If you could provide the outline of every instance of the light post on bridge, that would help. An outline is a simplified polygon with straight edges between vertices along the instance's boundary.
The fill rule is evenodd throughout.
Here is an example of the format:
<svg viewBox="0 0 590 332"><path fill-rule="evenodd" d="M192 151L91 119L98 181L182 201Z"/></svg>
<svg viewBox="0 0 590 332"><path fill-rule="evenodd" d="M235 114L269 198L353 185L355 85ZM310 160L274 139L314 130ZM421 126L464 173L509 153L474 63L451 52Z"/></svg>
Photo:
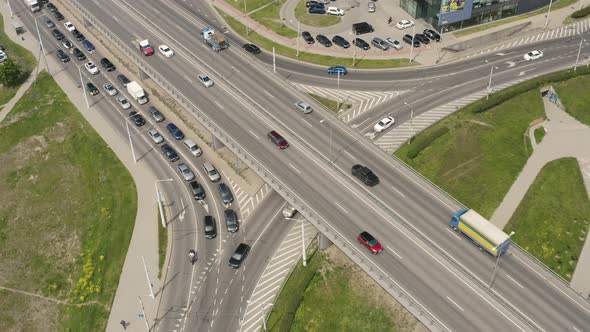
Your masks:
<svg viewBox="0 0 590 332"><path fill-rule="evenodd" d="M304 219L300 219L288 218L289 217L285 218L288 220L299 221L301 224L301 229L302 253L302 262L304 267L306 267L307 263L306 256L305 237L304 230Z"/></svg>
<svg viewBox="0 0 590 332"><path fill-rule="evenodd" d="M272 307L274 304L272 303L255 301L253 300L249 300L245 301L249 304L258 303L263 305L262 313L263 327L263 328L265 332L267 331L266 318L266 311L268 307Z"/></svg>
<svg viewBox="0 0 590 332"><path fill-rule="evenodd" d="M499 265L500 256L502 255L498 254L496 257L496 260L495 265L493 270L491 279L488 287L491 288L493 284L498 265ZM508 239L509 239L516 233L513 231L509 234ZM498 250L499 245L502 245L500 244L492 249L497 250Z"/></svg>

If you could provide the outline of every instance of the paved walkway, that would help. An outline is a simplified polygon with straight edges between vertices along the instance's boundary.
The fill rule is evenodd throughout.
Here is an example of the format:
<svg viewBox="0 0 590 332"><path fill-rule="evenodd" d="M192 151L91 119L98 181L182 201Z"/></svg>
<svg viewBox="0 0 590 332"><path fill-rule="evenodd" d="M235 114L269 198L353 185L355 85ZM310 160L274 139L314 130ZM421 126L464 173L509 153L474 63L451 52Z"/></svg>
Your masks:
<svg viewBox="0 0 590 332"><path fill-rule="evenodd" d="M534 145L534 150L524 167L502 202L491 217L491 222L500 228L504 228L517 208L540 171L548 162L565 157L575 157L579 162L590 199L590 128L575 119L547 98L543 98L544 107L547 118L541 125L546 129L546 135L540 143ZM587 295L590 291L590 243L587 239L579 259L571 284L575 289ZM535 142L534 133L531 127L529 131L531 141Z"/></svg>
<svg viewBox="0 0 590 332"><path fill-rule="evenodd" d="M538 15L485 30L462 37L457 37L452 33L445 33L440 44L436 43L414 50L413 58L421 64L432 65L437 62L437 46L442 48L456 43L477 38L485 38L486 35L519 25L526 22L532 22L526 28L510 37L488 42L483 46L456 53L442 51L440 57L440 61L450 61L466 57L507 43L529 37L547 31L554 30L563 26L562 22L573 12L577 10L579 6L577 2L571 6L551 11L546 30L545 26L545 15ZM335 56L352 58L354 53L357 58L378 59L409 58L411 48L407 47L400 51L383 51L372 48L367 51L357 50L353 47L346 49L335 47L326 48L316 43L309 45L300 40L298 45L296 39L281 36L260 24L224 0L210 0L210 4L228 14L260 35L277 43L294 49L299 47L300 51ZM342 19L341 23L331 27L321 28L300 25L300 31L307 31L329 35L342 33L345 38L351 39L353 35L350 31L352 21L364 21L360 17L364 16L366 9L366 1L359 1L358 8L351 8ZM383 33L384 29L388 29L392 35L400 35L399 31L393 26L387 27L386 21L388 16L393 16L395 20L411 18L405 12L398 10L390 13L379 4L376 19L367 19L367 21L375 26L379 37L386 38L388 33ZM287 0L280 10L280 18L285 25L297 31L297 20L293 12L299 0ZM345 9L347 4L353 4L357 2L350 0L336 0L337 5ZM394 8L400 1L394 1L390 8ZM421 28L424 24L418 20L417 25ZM406 33L413 32L409 29L402 32ZM572 23L571 28L576 25ZM420 31L417 27L416 32Z"/></svg>
<svg viewBox="0 0 590 332"><path fill-rule="evenodd" d="M46 68L42 64L41 67L33 69L32 74L27 79L19 88L16 93L11 100L2 106L2 110L0 112L0 122L2 122L5 118L12 110L17 101L18 101L29 88L35 80L34 73L38 70L42 70ZM6 20L4 29L7 30L6 23L10 24L10 20Z"/></svg>

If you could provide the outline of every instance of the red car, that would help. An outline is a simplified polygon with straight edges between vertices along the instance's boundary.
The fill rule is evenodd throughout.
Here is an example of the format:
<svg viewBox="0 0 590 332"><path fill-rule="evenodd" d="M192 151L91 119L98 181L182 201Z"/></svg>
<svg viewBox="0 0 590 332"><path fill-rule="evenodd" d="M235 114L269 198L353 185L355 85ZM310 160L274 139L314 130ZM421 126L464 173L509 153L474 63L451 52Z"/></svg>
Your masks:
<svg viewBox="0 0 590 332"><path fill-rule="evenodd" d="M382 246L372 235L367 232L363 232L358 236L357 240L358 238L359 243L363 244L366 248L370 250L372 254L378 254L382 252L383 250Z"/></svg>
<svg viewBox="0 0 590 332"><path fill-rule="evenodd" d="M280 149L284 149L288 147L289 145L287 141L279 134L275 131L274 130L270 132L269 132L267 136L268 136L269 140L279 147Z"/></svg>

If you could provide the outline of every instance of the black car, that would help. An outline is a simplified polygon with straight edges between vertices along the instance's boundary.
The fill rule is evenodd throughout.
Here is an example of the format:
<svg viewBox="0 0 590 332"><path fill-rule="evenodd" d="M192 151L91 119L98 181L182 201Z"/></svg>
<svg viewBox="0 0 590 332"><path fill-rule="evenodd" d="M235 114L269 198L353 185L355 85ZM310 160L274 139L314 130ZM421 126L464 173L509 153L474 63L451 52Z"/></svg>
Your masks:
<svg viewBox="0 0 590 332"><path fill-rule="evenodd" d="M319 43L326 47L330 47L332 46L332 42L325 36L320 34L316 36L316 39L318 42Z"/></svg>
<svg viewBox="0 0 590 332"><path fill-rule="evenodd" d="M47 0L40 0L39 3L42 4L46 4L50 2Z"/></svg>
<svg viewBox="0 0 590 332"><path fill-rule="evenodd" d="M138 128L144 125L145 124L145 120L142 115L138 113L135 111L131 111L129 114L129 116Z"/></svg>
<svg viewBox="0 0 590 332"><path fill-rule="evenodd" d="M204 219L204 230L205 238L210 239L211 239L215 238L217 234L216 227L215 219L211 216L205 216Z"/></svg>
<svg viewBox="0 0 590 332"><path fill-rule="evenodd" d="M238 220L236 212L232 209L228 209L224 211L224 218L226 225L227 231L231 233L236 233L239 229L239 227Z"/></svg>
<svg viewBox="0 0 590 332"><path fill-rule="evenodd" d="M70 57L61 49L58 49L56 53L57 58L63 63L65 63L70 61Z"/></svg>
<svg viewBox="0 0 590 332"><path fill-rule="evenodd" d="M324 7L309 7L308 9L308 13L311 14L317 14L321 15L326 14L326 11Z"/></svg>
<svg viewBox="0 0 590 332"><path fill-rule="evenodd" d="M334 44L346 49L350 47L350 43L345 39L342 37L338 35L337 35L333 37L332 41Z"/></svg>
<svg viewBox="0 0 590 332"><path fill-rule="evenodd" d="M58 41L64 39L65 37L62 32L58 29L53 29L52 32L52 34Z"/></svg>
<svg viewBox="0 0 590 332"><path fill-rule="evenodd" d="M370 45L367 42L360 38L356 38L353 43L358 47L364 50L366 50L370 49Z"/></svg>
<svg viewBox="0 0 590 332"><path fill-rule="evenodd" d="M56 12L58 11L56 6L51 3L47 3L46 5L47 9L51 12Z"/></svg>
<svg viewBox="0 0 590 332"><path fill-rule="evenodd" d="M65 18L64 17L59 11L55 11L57 12L54 12L54 17L55 17L57 21L61 21Z"/></svg>
<svg viewBox="0 0 590 332"><path fill-rule="evenodd" d="M309 32L305 31L301 33L302 37L307 44L313 44L315 41L311 34Z"/></svg>
<svg viewBox="0 0 590 332"><path fill-rule="evenodd" d="M244 261L248 254L250 249L250 246L244 243L240 243L233 254L231 256L229 260L229 265L234 268L237 269L241 266L242 262Z"/></svg>
<svg viewBox="0 0 590 332"><path fill-rule="evenodd" d="M260 48L257 46L253 44L244 44L243 47L244 50L252 54L260 54L261 52Z"/></svg>
<svg viewBox="0 0 590 332"><path fill-rule="evenodd" d="M315 7L319 7L324 8L324 4L317 1L313 1L313 0L311 1L307 1L305 5L307 9L308 8Z"/></svg>
<svg viewBox="0 0 590 332"><path fill-rule="evenodd" d="M123 74L119 74L118 76L117 74L117 79L122 86L125 87L126 87L129 82L130 84L130 80L124 75Z"/></svg>
<svg viewBox="0 0 590 332"><path fill-rule="evenodd" d="M90 82L86 84L86 88L88 93L92 96L97 95L99 92L98 88L92 83Z"/></svg>
<svg viewBox="0 0 590 332"><path fill-rule="evenodd" d="M73 48L72 50L72 54L77 58L75 59L82 61L86 59L86 57L83 52L79 49L77 48Z"/></svg>
<svg viewBox="0 0 590 332"><path fill-rule="evenodd" d="M420 47L420 42L417 40L413 40L413 37L411 35L407 34L403 36L402 40L407 43L407 44L412 45L412 40L413 42L413 46L416 47Z"/></svg>
<svg viewBox="0 0 590 332"><path fill-rule="evenodd" d="M67 49L71 49L73 46L73 44L67 39L63 39L61 42L63 46Z"/></svg>
<svg viewBox="0 0 590 332"><path fill-rule="evenodd" d="M191 191L195 199L196 200L200 200L204 199L206 195L205 192L200 184L196 181L193 181L189 183L189 184Z"/></svg>
<svg viewBox="0 0 590 332"><path fill-rule="evenodd" d="M369 186L374 186L378 184L379 183L379 179L368 167L360 165L359 166L358 164L353 166L351 171L353 176L357 177L358 178L365 184Z"/></svg>
<svg viewBox="0 0 590 332"><path fill-rule="evenodd" d="M418 33L416 34L415 35L414 40L416 40L421 43L426 45L430 44L430 41L425 35Z"/></svg>
<svg viewBox="0 0 590 332"><path fill-rule="evenodd" d="M117 68L106 58L102 58L100 61L100 63L108 72L113 71Z"/></svg>
<svg viewBox="0 0 590 332"><path fill-rule="evenodd" d="M174 162L180 159L176 151L171 147L167 144L163 144L161 147L161 152L167 157L170 162Z"/></svg>
<svg viewBox="0 0 590 332"><path fill-rule="evenodd" d="M75 29L71 31L72 34L77 41L81 41L85 39L85 36L80 32L76 29Z"/></svg>
<svg viewBox="0 0 590 332"><path fill-rule="evenodd" d="M428 38L437 42L440 42L441 38L441 36L435 31L431 29L425 29L423 33Z"/></svg>

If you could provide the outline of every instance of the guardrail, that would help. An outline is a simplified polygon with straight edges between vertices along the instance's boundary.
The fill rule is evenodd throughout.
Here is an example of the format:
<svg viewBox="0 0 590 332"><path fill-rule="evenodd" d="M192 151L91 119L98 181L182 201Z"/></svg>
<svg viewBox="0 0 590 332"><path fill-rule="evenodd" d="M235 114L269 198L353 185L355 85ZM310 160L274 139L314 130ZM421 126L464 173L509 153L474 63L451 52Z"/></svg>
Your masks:
<svg viewBox="0 0 590 332"><path fill-rule="evenodd" d="M287 201L293 206L309 221L344 252L403 305L409 311L428 328L434 332L450 330L398 284L369 260L365 259L358 251L353 244L343 237L303 200L292 191L269 170L210 118L190 101L163 77L159 74L138 55L137 50L131 48L116 36L80 4L78 0L66 0L90 23L122 52L137 64L139 68L188 111L206 128L222 142L231 151L241 159Z"/></svg>

